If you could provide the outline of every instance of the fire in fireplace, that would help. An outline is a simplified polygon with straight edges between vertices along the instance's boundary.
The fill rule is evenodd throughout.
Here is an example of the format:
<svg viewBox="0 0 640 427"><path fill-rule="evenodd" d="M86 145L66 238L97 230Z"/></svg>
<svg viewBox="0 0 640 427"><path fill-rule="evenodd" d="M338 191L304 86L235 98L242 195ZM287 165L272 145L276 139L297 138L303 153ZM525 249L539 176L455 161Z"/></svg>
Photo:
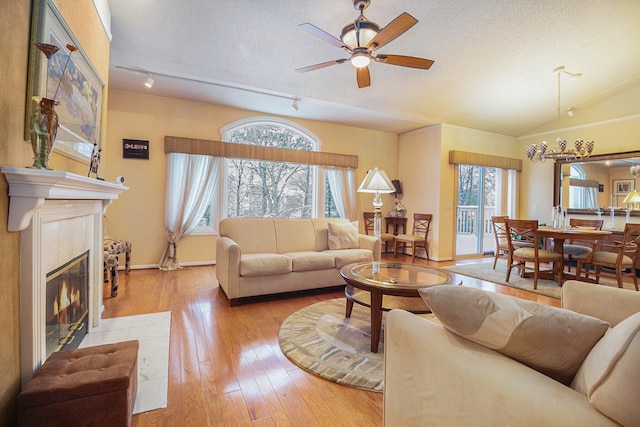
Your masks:
<svg viewBox="0 0 640 427"><path fill-rule="evenodd" d="M88 307L87 298L89 282L89 250L48 273L46 285L46 352L47 358L52 353L63 348L77 348L87 332Z"/></svg>

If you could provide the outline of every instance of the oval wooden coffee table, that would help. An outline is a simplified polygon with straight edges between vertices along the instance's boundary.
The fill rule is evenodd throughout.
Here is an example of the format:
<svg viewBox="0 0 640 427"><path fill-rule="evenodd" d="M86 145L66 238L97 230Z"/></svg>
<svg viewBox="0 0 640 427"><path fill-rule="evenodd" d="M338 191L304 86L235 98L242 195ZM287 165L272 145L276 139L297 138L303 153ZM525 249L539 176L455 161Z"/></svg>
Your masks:
<svg viewBox="0 0 640 427"><path fill-rule="evenodd" d="M371 351L375 353L378 349L382 323L382 312L394 309L403 309L416 314L430 313L431 311L419 295L418 289L431 286L454 284L454 275L447 272L417 265L394 262L375 262L355 263L344 266L339 272L347 284L345 289L346 303L346 317L350 317L354 303L369 307L371 312ZM456 284L462 284L461 280Z"/></svg>

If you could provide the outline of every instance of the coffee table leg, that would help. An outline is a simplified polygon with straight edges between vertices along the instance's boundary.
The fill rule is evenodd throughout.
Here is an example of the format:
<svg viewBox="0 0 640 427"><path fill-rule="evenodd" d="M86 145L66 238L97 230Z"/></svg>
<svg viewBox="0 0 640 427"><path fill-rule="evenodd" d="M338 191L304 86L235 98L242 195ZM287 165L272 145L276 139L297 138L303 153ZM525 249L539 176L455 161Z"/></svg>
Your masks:
<svg viewBox="0 0 640 427"><path fill-rule="evenodd" d="M350 318L350 316L351 316L354 303L351 299L347 298L346 299L346 310L345 317Z"/></svg>
<svg viewBox="0 0 640 427"><path fill-rule="evenodd" d="M371 352L377 353L380 338L382 322L382 292L373 290L370 291L371 297L371 308L370 306L371 314Z"/></svg>

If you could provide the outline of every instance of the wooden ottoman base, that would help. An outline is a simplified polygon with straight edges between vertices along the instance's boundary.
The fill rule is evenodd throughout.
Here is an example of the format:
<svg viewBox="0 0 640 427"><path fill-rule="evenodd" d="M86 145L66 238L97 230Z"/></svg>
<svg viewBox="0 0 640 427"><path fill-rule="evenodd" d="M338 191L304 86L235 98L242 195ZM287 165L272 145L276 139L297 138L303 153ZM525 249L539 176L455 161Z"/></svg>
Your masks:
<svg viewBox="0 0 640 427"><path fill-rule="evenodd" d="M130 426L137 391L138 357L139 342L135 340L72 350L65 350L53 353L25 386L17 398L18 426Z"/></svg>

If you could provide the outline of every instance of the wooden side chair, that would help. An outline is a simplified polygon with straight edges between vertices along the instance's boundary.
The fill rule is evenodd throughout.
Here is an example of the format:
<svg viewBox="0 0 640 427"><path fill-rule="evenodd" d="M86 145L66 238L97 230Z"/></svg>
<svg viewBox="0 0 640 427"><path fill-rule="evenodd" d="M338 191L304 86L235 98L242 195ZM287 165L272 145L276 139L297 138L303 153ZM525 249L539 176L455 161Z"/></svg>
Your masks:
<svg viewBox="0 0 640 427"><path fill-rule="evenodd" d="M627 223L625 227L623 241L614 243L603 243L597 244L595 249L589 257L584 259L578 258L578 262L576 272L577 277L580 278L584 264L595 267L596 283L599 283L600 276L604 274L611 275L600 270L604 267L615 270L615 277L617 281L618 287L623 288L623 277L631 277L637 292L638 288L638 282L635 269L636 262L640 245L640 224L633 224Z"/></svg>
<svg viewBox="0 0 640 427"><path fill-rule="evenodd" d="M364 220L364 226L365 234L369 235L373 235L374 231L374 212L363 212ZM390 233L381 233L381 240L384 245L385 252L388 252L392 245L394 241L394 235Z"/></svg>
<svg viewBox="0 0 640 427"><path fill-rule="evenodd" d="M117 257L121 254L125 254L125 274L130 274L130 268L132 245L130 241L114 239L108 234L107 220L106 216L103 216L103 251L108 255L115 256L117 262ZM104 271L104 282L108 281L109 273L105 262ZM117 291L117 285L116 287L116 293Z"/></svg>
<svg viewBox="0 0 640 427"><path fill-rule="evenodd" d="M394 257L397 257L398 251L398 245L401 244L404 248L405 252L407 247L412 248L412 264L415 260L415 253L417 248L421 247L425 249L427 261L430 259L429 253L428 236L431 220L432 222L432 214L425 214L415 213L413 216L413 230L412 234L400 234L395 236L394 245Z"/></svg>
<svg viewBox="0 0 640 427"><path fill-rule="evenodd" d="M559 286L562 286L562 276L563 256L559 253L539 248L538 225L538 220L525 220L507 219L506 222L509 239L508 265L505 282L509 282L511 270L517 266L523 278L527 268L534 271L534 280L533 287L537 290L537 283L540 272L551 272L557 274L557 279ZM553 263L553 269L541 270L541 263ZM533 267L527 267L527 263L533 264Z"/></svg>
<svg viewBox="0 0 640 427"><path fill-rule="evenodd" d="M508 259L509 245L508 241L509 237L506 226L506 219L508 219L508 216L493 216L491 217L495 243L493 269L495 269L497 262L499 258Z"/></svg>
<svg viewBox="0 0 640 427"><path fill-rule="evenodd" d="M563 246L563 251L567 258L568 271L571 271L572 260L577 258L587 259L591 254L595 245L595 241L566 240ZM596 230L601 230L603 225L604 219L584 219L570 218L570 226L578 228L580 227L593 229Z"/></svg>

